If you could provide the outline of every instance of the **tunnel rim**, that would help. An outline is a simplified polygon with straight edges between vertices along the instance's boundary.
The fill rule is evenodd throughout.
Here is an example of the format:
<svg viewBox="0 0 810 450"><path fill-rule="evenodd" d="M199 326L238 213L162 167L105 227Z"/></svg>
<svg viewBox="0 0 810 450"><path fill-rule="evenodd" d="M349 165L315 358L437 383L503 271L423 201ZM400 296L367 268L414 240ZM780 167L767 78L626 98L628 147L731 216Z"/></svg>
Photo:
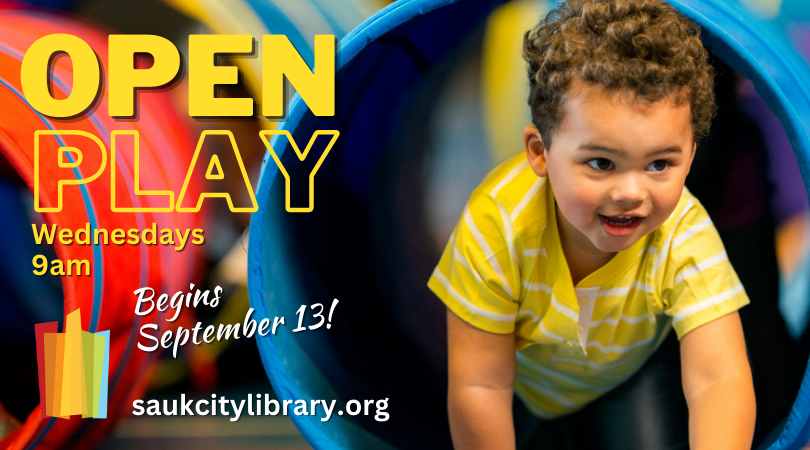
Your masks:
<svg viewBox="0 0 810 450"><path fill-rule="evenodd" d="M796 154L806 189L810 194L810 88L801 84L801 78L810 79L810 70L802 58L788 45L769 33L762 33L763 24L750 14L735 10L721 0L665 0L680 12L699 24L720 47L715 50L722 60L733 59L729 65L753 81L756 89L779 118L787 132ZM339 42L337 72L341 70L372 42L416 17L464 0L403 0L389 5L368 18ZM249 230L248 259L248 284L250 303L256 312L258 321L267 318L261 262L262 258L262 232L267 214L267 203L270 189L279 171L274 162L265 157L262 165L256 194L259 210L252 214ZM782 450L795 443L810 416L810 366L808 366L787 421L770 450ZM296 390L285 372L281 357L275 347L271 336L256 337L266 374L278 395L290 399L297 399ZM314 449L340 449L318 422L308 416L300 417L292 415L292 421ZM297 93L288 107L288 118L278 129L294 132L309 109ZM740 43L747 38L760 40L763 45L753 51ZM277 149L282 136L275 136L270 142ZM772 73L776 67L788 70L779 74Z"/></svg>

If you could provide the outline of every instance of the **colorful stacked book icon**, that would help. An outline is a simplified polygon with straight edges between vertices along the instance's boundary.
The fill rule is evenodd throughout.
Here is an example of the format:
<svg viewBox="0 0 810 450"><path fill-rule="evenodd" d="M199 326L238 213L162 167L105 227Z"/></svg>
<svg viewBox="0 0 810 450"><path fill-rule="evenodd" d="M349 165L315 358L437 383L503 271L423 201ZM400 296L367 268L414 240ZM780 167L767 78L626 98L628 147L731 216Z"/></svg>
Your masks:
<svg viewBox="0 0 810 450"><path fill-rule="evenodd" d="M68 419L74 415L80 415L84 418L106 418L110 338L110 331L93 333L82 330L80 310L78 309L67 315L63 333L58 333L58 322L41 323L35 325L41 409L42 415Z"/></svg>

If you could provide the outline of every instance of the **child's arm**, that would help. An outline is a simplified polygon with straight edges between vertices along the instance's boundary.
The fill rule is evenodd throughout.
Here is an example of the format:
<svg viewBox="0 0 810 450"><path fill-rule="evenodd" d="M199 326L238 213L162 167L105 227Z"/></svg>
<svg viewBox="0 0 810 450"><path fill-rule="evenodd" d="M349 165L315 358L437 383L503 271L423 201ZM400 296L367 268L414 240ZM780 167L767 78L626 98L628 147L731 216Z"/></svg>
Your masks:
<svg viewBox="0 0 810 450"><path fill-rule="evenodd" d="M454 446L456 450L481 449L515 449L515 439L512 415L512 402L516 367L514 334L494 334L478 329L464 321L448 309L447 314L449 388L448 393L448 407L450 426Z"/></svg>
<svg viewBox="0 0 810 450"><path fill-rule="evenodd" d="M680 346L681 350L683 387L689 410L690 448L694 450L709 449L751 449L756 413L756 406L751 371L747 356L743 332L738 313L734 312L697 328L682 337Z"/></svg>

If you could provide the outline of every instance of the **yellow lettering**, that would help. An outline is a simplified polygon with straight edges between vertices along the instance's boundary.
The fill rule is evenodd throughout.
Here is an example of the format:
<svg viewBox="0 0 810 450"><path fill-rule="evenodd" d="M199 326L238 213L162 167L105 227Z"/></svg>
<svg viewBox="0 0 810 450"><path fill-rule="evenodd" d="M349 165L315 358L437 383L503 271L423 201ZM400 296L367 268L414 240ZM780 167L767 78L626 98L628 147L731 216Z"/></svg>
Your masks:
<svg viewBox="0 0 810 450"><path fill-rule="evenodd" d="M109 50L108 111L110 116L123 116L130 117L135 114L135 92L137 88L152 88L162 86L172 81L180 69L180 56L176 47L168 40L162 37L153 35L109 35ZM154 61L152 66L146 69L139 69L135 67L135 53L147 53L152 55Z"/></svg>
<svg viewBox="0 0 810 450"><path fill-rule="evenodd" d="M90 245L90 224L86 223L85 227L82 229L77 229L75 233L75 242L80 245Z"/></svg>
<svg viewBox="0 0 810 450"><path fill-rule="evenodd" d="M161 245L165 245L169 244L174 245L175 243L173 237L173 233L171 229L162 229L160 232L160 236L159 241Z"/></svg>
<svg viewBox="0 0 810 450"><path fill-rule="evenodd" d="M316 116L333 116L335 112L335 37L331 35L318 35L314 36L315 48L315 66L312 71L285 35L264 35L263 39L262 112L264 116L282 116L284 112L285 75L301 97Z"/></svg>
<svg viewBox="0 0 810 450"><path fill-rule="evenodd" d="M260 132L260 136L266 147L275 162L285 178L285 207L288 212L311 212L314 208L314 177L339 136L339 131L335 130L318 130L312 135L308 144L304 152L302 153L288 130L264 130ZM294 151L302 163L309 153L316 139L320 135L331 135L332 137L326 148L323 152L309 175L309 203L307 207L291 207L291 193L290 176L276 153L270 144L269 135L278 135L280 134L285 135Z"/></svg>
<svg viewBox="0 0 810 450"><path fill-rule="evenodd" d="M178 239L179 245L175 247L176 252L177 251L181 251L185 247L189 234L190 230L188 229L185 230L185 233L182 233L179 229L175 229L175 233L176 233Z"/></svg>
<svg viewBox="0 0 810 450"><path fill-rule="evenodd" d="M43 224L40 229L39 234L37 231L36 225L32 224L33 233L34 235L35 241L38 245L42 243L43 236L49 245L53 245L54 239L56 235L57 225L55 224L51 226L50 230L48 230L47 226Z"/></svg>
<svg viewBox="0 0 810 450"><path fill-rule="evenodd" d="M143 230L142 235L142 242L147 245L157 245L157 224L153 222L151 228Z"/></svg>
<svg viewBox="0 0 810 450"><path fill-rule="evenodd" d="M108 245L109 241L109 234L107 230L105 229L95 229L94 232L94 241L95 245L99 245L100 240L99 239L100 234L102 236L102 240L101 241L104 245Z"/></svg>
<svg viewBox="0 0 810 450"><path fill-rule="evenodd" d="M140 178L139 132L136 130L114 130L111 135L111 157L110 161L111 169L111 192L110 199L112 212L171 212L174 208L174 193L170 190L147 190L141 189ZM151 197L168 197L168 201L167 206L147 207L121 207L117 206L116 175L116 155L123 140L122 136L128 136L132 138L132 145L134 153L133 163L134 167L134 193L136 196ZM153 203L151 199L144 202Z"/></svg>
<svg viewBox="0 0 810 450"><path fill-rule="evenodd" d="M42 114L53 117L70 117L79 114L92 105L98 92L100 81L100 71L97 57L92 48L80 38L67 34L51 34L37 40L27 50L22 61L20 74L22 89L28 103ZM49 91L49 68L52 55L58 52L65 52L71 58L73 70L73 85L68 98L56 100Z"/></svg>
<svg viewBox="0 0 810 450"><path fill-rule="evenodd" d="M73 275L73 268L75 265L77 275L82 275L81 268L84 267L85 271L84 275L90 276L90 264L88 260L68 260L67 269L67 275Z"/></svg>
<svg viewBox="0 0 810 450"><path fill-rule="evenodd" d="M216 98L215 93L215 85L234 85L238 83L239 77L239 69L234 66L215 66L215 55L220 54L250 54L253 49L253 38L249 35L189 35L189 114L196 117L203 116L253 116L253 100L249 98Z"/></svg>
<svg viewBox="0 0 810 450"><path fill-rule="evenodd" d="M59 232L59 241L64 245L69 245L72 243L73 233L70 229L61 229Z"/></svg>
<svg viewBox="0 0 810 450"><path fill-rule="evenodd" d="M111 241L116 245L121 245L125 243L125 242L124 238L126 234L124 230L122 229L114 229L111 234Z"/></svg>
<svg viewBox="0 0 810 450"><path fill-rule="evenodd" d="M133 228L133 229L129 229L127 232L128 237L127 243L131 245L137 245L140 241L139 229Z"/></svg>
<svg viewBox="0 0 810 450"><path fill-rule="evenodd" d="M51 275L58 276L60 276L65 275L64 266L63 262L61 260L57 259L51 262L51 267L50 271Z"/></svg>
<svg viewBox="0 0 810 450"><path fill-rule="evenodd" d="M37 212L61 212L63 203L63 187L66 185L76 185L88 183L94 180L100 176L106 165L107 159L107 154L105 146L99 138L92 134L84 131L76 130L36 130L34 138L34 207ZM96 172L91 176L84 178L77 178L71 177L59 180L57 184L57 204L55 208L51 206L47 207L41 204L40 193L41 161L42 157L40 153L43 137L49 137L51 136L82 136L90 139L97 145L101 155L101 162ZM52 178L54 169L51 167L47 169L48 178ZM48 158L49 161L55 162L62 157L60 156ZM56 155L62 155L64 146L60 148ZM70 147L71 153L79 150L74 147Z"/></svg>
<svg viewBox="0 0 810 450"><path fill-rule="evenodd" d="M34 275L41 276L47 272L48 264L47 258L43 255L37 255L33 258L32 262L35 268L33 271Z"/></svg>
<svg viewBox="0 0 810 450"><path fill-rule="evenodd" d="M202 205L203 199L208 197L213 198L219 197L227 200L231 212L254 212L258 210L258 206L246 171L233 135L229 130L207 130L202 133L195 151L184 182L176 204L176 211L181 212L198 212ZM240 169L243 180L251 201L251 207L235 207L230 194L222 191L215 192L201 193L193 207L184 207L182 206L189 183L195 170L197 170L197 163L200 152L206 138L208 135L223 136L228 136L233 154ZM211 147L214 152L213 157L220 159L217 154L219 147L215 148Z"/></svg>

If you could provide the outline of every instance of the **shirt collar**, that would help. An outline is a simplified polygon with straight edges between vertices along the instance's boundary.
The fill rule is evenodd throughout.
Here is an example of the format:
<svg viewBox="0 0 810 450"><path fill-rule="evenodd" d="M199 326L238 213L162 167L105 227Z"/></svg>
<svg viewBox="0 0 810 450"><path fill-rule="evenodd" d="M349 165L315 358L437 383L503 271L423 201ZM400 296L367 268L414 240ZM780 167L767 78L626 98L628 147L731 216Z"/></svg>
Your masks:
<svg viewBox="0 0 810 450"><path fill-rule="evenodd" d="M543 246L546 250L551 265L557 273L557 279L554 284L563 283L565 287L563 291L568 298L575 299L574 288L581 288L598 287L609 283L634 264L636 260L640 258L650 239L651 233L635 242L631 247L616 254L609 262L586 277L574 286L567 263L561 245L556 217L556 202L551 188L551 184L546 182L546 211L547 223L543 235Z"/></svg>

